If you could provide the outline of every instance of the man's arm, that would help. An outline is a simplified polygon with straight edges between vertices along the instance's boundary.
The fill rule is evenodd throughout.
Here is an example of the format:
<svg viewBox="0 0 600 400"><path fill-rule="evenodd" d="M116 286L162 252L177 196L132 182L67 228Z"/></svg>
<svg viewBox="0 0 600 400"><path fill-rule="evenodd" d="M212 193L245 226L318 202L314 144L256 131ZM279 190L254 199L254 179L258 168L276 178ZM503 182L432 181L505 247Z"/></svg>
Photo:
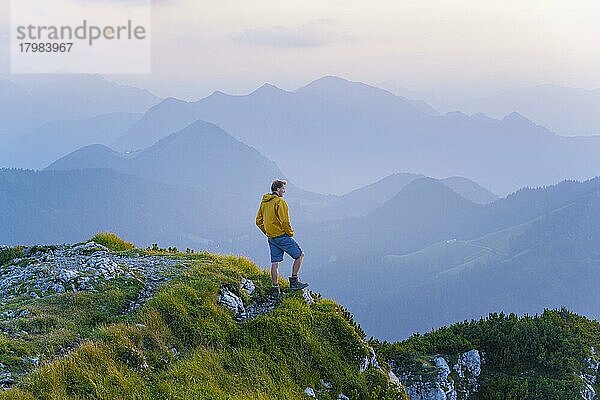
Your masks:
<svg viewBox="0 0 600 400"><path fill-rule="evenodd" d="M266 235L267 234L264 226L262 208L262 204L261 202L256 218L256 224L261 231Z"/></svg>
<svg viewBox="0 0 600 400"><path fill-rule="evenodd" d="M294 232L291 226L288 207L287 202L284 200L282 198L279 207L279 215L282 226L283 229L286 234L291 237L294 236Z"/></svg>

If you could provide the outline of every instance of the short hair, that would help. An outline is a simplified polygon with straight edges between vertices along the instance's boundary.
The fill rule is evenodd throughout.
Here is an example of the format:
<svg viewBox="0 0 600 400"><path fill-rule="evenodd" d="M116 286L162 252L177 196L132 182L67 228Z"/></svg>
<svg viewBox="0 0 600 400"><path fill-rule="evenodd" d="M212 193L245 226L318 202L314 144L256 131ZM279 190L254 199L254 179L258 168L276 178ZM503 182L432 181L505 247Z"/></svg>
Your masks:
<svg viewBox="0 0 600 400"><path fill-rule="evenodd" d="M275 192L282 187L287 184L287 181L285 180L277 179L273 181L271 187L271 192Z"/></svg>

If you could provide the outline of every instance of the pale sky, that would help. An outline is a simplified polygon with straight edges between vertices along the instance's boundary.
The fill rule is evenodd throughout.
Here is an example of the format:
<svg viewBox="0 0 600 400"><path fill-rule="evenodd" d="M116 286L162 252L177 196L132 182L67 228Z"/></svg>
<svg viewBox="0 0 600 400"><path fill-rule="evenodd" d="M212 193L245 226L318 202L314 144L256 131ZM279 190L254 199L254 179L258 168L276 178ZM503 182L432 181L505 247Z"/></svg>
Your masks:
<svg viewBox="0 0 600 400"><path fill-rule="evenodd" d="M564 1L510 0L496 1L474 0L407 0L383 0L368 2L356 0L231 0L209 1L187 0L153 1L152 30L152 75L108 76L119 81L144 86L159 95L198 99L218 89L231 93L247 93L267 81L285 89L293 89L324 75L335 75L369 83L394 81L411 90L429 90L433 88L477 86L495 88L549 83L591 89L600 87L600 2L592 0ZM9 0L0 0L0 72L8 71ZM84 0L92 4L110 0Z"/></svg>

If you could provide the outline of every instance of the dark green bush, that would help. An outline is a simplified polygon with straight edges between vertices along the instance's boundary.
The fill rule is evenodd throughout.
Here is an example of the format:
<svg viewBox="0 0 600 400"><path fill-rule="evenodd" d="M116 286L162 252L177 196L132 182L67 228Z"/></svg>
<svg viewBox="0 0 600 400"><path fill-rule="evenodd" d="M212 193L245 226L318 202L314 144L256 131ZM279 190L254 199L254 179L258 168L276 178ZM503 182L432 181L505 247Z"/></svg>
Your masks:
<svg viewBox="0 0 600 400"><path fill-rule="evenodd" d="M22 247L10 247L12 248L8 248L0 250L0 266L3 265L7 264L11 261L16 258L22 258L24 255Z"/></svg>

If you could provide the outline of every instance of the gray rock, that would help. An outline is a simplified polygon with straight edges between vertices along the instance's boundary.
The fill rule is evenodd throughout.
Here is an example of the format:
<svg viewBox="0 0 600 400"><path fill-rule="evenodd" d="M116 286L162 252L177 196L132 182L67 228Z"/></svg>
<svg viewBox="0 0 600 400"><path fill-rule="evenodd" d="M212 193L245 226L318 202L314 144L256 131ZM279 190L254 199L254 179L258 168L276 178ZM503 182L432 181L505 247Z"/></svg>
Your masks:
<svg viewBox="0 0 600 400"><path fill-rule="evenodd" d="M18 267L13 265L0 271L0 303L22 296L37 298L70 291L86 291L95 292L105 283L116 278L135 279L144 283L145 296L141 298L131 307L130 312L135 309L153 293L158 285L172 279L181 261L161 256L129 256L112 253L104 246L91 242L75 245L25 247L23 251L25 256L22 260L24 265Z"/></svg>
<svg viewBox="0 0 600 400"><path fill-rule="evenodd" d="M478 377L481 372L481 358L478 350L473 349L460 355L458 360L453 369L458 373L459 377L464 378L468 374L474 377Z"/></svg>
<svg viewBox="0 0 600 400"><path fill-rule="evenodd" d="M365 371L371 366L379 370L381 370L381 368L377 359L376 356L374 349L371 347L369 347L369 355L364 357L361 364L360 369L361 373Z"/></svg>
<svg viewBox="0 0 600 400"><path fill-rule="evenodd" d="M434 382L416 382L411 385L406 387L407 393L412 400L448 400L443 390Z"/></svg>
<svg viewBox="0 0 600 400"><path fill-rule="evenodd" d="M332 382L325 381L322 379L320 379L320 385L326 389L332 389L334 385L333 384Z"/></svg>
<svg viewBox="0 0 600 400"><path fill-rule="evenodd" d="M40 358L39 357L35 357L31 356L33 357L27 357L22 360L24 361L35 366L39 366L40 362Z"/></svg>
<svg viewBox="0 0 600 400"><path fill-rule="evenodd" d="M447 362L443 357L439 356L437 356L434 360L435 364L438 369L438 381L446 381L451 372L450 368L447 363Z"/></svg>
<svg viewBox="0 0 600 400"><path fill-rule="evenodd" d="M313 388L309 387L307 387L306 389L305 387L304 393L308 396L315 399L317 398L315 392Z"/></svg>
<svg viewBox="0 0 600 400"><path fill-rule="evenodd" d="M583 400L595 400L596 397L596 393L594 387L584 379L584 386L581 390L580 392L581 398Z"/></svg>
<svg viewBox="0 0 600 400"><path fill-rule="evenodd" d="M245 290L248 294L249 295L251 295L255 290L255 285L252 280L244 278L242 278L241 287L241 289Z"/></svg>
<svg viewBox="0 0 600 400"><path fill-rule="evenodd" d="M218 298L218 303L225 306L234 314L234 318L240 320L246 319L246 311L242 299L234 293L225 285L221 285Z"/></svg>
<svg viewBox="0 0 600 400"><path fill-rule="evenodd" d="M592 357L587 357L583 360L585 365L586 369L580 376L583 382L583 387L580 393L583 400L594 400L597 395L595 391L594 386L597 382L597 377L600 370L600 361L596 360L594 357L596 355L596 351L594 347L591 347L590 352Z"/></svg>
<svg viewBox="0 0 600 400"><path fill-rule="evenodd" d="M467 400L477 391L479 386L477 379L481 373L482 358L477 350L471 350L458 356L453 369L450 368L447 359L439 355L431 358L429 363L418 364L415 370L406 370L397 366L391 360L389 363L399 380L405 387L408 394L412 400Z"/></svg>
<svg viewBox="0 0 600 400"><path fill-rule="evenodd" d="M309 290L307 289L303 289L303 297L305 301L309 304L315 304L315 302L311 295Z"/></svg>
<svg viewBox="0 0 600 400"><path fill-rule="evenodd" d="M0 386L7 387L13 385L15 382L12 376L11 372L6 371L2 371L1 373L0 371Z"/></svg>
<svg viewBox="0 0 600 400"><path fill-rule="evenodd" d="M396 384L401 384L400 380L399 379L395 374L394 372L390 370L388 373L390 380L391 381Z"/></svg>

